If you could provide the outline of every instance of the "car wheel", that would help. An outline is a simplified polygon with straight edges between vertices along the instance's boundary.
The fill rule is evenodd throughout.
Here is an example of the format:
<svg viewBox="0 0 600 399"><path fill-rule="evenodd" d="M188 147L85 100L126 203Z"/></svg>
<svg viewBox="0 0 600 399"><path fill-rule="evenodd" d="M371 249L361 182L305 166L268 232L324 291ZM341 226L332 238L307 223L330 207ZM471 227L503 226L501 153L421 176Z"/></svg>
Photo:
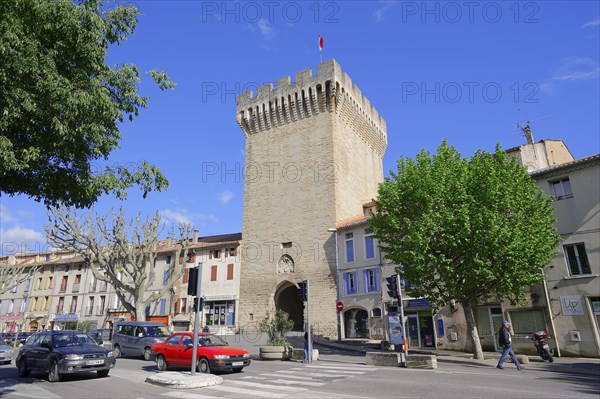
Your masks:
<svg viewBox="0 0 600 399"><path fill-rule="evenodd" d="M109 373L109 370L98 370L97 373L99 377L104 378L102 377L107 377Z"/></svg>
<svg viewBox="0 0 600 399"><path fill-rule="evenodd" d="M120 358L122 354L119 345L115 345L113 351L113 355L114 353L115 358Z"/></svg>
<svg viewBox="0 0 600 399"><path fill-rule="evenodd" d="M211 373L210 366L208 361L206 358L202 358L198 361L197 370L202 373L207 373L207 374Z"/></svg>
<svg viewBox="0 0 600 399"><path fill-rule="evenodd" d="M144 360L149 361L151 360L151 348L147 347L144 350L143 356Z"/></svg>
<svg viewBox="0 0 600 399"><path fill-rule="evenodd" d="M157 362L156 360L158 370L163 371L167 370L168 366L167 362L163 355L159 355L157 358Z"/></svg>
<svg viewBox="0 0 600 399"><path fill-rule="evenodd" d="M23 358L19 361L18 366L18 376L23 378L28 376L30 374L30 370L27 369L25 359Z"/></svg>
<svg viewBox="0 0 600 399"><path fill-rule="evenodd" d="M61 376L58 371L58 364L54 361L52 361L50 365L49 373L48 374L48 378L49 382L59 382L61 378Z"/></svg>

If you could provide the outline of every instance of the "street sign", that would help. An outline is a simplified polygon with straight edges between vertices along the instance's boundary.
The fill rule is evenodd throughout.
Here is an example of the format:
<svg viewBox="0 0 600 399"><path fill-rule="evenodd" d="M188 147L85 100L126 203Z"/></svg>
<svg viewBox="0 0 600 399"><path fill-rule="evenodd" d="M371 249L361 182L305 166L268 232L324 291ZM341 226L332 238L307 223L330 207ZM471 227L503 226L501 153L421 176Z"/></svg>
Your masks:
<svg viewBox="0 0 600 399"><path fill-rule="evenodd" d="M340 311L341 312L344 308L343 302L341 301L337 301L336 305L337 311Z"/></svg>

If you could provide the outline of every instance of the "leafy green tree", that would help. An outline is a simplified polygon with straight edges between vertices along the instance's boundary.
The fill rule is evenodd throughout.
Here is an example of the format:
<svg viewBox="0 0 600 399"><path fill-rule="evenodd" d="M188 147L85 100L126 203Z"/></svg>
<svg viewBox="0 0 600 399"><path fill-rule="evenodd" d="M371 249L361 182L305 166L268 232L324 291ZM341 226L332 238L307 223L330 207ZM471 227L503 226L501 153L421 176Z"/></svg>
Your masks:
<svg viewBox="0 0 600 399"><path fill-rule="evenodd" d="M267 334L269 338L267 342L268 345L279 346L290 346L290 344L286 337L287 333L289 333L293 327L294 323L289 317L288 313L282 310L278 310L272 315L267 315L265 319L261 321L260 326Z"/></svg>
<svg viewBox="0 0 600 399"><path fill-rule="evenodd" d="M132 64L110 66L105 63L109 47L124 42L136 27L139 10L133 5L105 6L102 0L3 0L0 10L0 191L9 195L24 194L48 205L66 204L81 207L91 206L103 193L113 193L120 198L126 198L128 188L137 185L145 192L166 189L169 183L157 167L144 162L135 170L122 166L99 168L93 162L106 160L122 139L120 125L126 119L133 120L142 108L146 108L148 98L139 95L140 71ZM153 70L148 72L161 90L174 87L165 73Z"/></svg>
<svg viewBox="0 0 600 399"><path fill-rule="evenodd" d="M473 344L473 354L480 360L483 356L473 310L480 301L491 300L518 302L524 299L524 288L542 281L541 268L551 261L560 238L555 232L551 198L545 196L521 165L507 157L498 144L494 154L480 150L468 161L444 141L433 156L422 150L414 160L402 158L398 161L398 173L393 173L380 185L376 205L378 211L369 221L377 239L381 240L387 258L400 265L399 272L411 284L407 292L416 297L427 297L438 310L454 299L461 304L466 318L469 337Z"/></svg>

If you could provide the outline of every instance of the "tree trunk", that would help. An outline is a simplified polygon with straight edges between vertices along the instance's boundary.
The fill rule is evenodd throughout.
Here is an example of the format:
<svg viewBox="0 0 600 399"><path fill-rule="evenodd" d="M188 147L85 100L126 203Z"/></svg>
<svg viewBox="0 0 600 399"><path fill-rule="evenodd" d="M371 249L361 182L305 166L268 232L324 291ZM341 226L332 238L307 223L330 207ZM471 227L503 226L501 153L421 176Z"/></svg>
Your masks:
<svg viewBox="0 0 600 399"><path fill-rule="evenodd" d="M145 306L136 306L136 310L135 315L136 321L145 321Z"/></svg>
<svg viewBox="0 0 600 399"><path fill-rule="evenodd" d="M462 303L462 305L466 320L467 324L467 332L472 342L472 352L475 358L473 359L484 360L483 353L479 336L475 321L474 313L471 304L467 302L468 303Z"/></svg>

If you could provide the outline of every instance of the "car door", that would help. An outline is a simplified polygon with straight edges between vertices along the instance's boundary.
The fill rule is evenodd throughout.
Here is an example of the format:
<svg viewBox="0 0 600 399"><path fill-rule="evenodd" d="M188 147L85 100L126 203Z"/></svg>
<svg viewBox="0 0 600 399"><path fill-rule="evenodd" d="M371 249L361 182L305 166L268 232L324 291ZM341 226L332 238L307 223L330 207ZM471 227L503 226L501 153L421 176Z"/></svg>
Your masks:
<svg viewBox="0 0 600 399"><path fill-rule="evenodd" d="M21 359L24 359L26 366L26 368L30 370L35 368L36 361L35 358L38 353L38 347L41 341L43 335L41 333L32 340L30 345L26 345L20 349L21 353Z"/></svg>
<svg viewBox="0 0 600 399"><path fill-rule="evenodd" d="M42 335L40 339L35 342L34 350L33 363L32 368L38 370L47 370L48 366L47 361L49 354L52 348L52 335L49 333L47 333Z"/></svg>
<svg viewBox="0 0 600 399"><path fill-rule="evenodd" d="M180 358L180 363L182 367L186 367L190 368L192 364L193 346L193 337L189 335L183 335L183 336L179 345L179 350L178 350Z"/></svg>
<svg viewBox="0 0 600 399"><path fill-rule="evenodd" d="M129 356L133 355L132 340L135 329L135 326L127 324L121 326L121 348L123 353L129 355Z"/></svg>
<svg viewBox="0 0 600 399"><path fill-rule="evenodd" d="M181 334L170 336L165 343L164 355L167 362L170 366L175 366L179 367L182 363L180 349Z"/></svg>

